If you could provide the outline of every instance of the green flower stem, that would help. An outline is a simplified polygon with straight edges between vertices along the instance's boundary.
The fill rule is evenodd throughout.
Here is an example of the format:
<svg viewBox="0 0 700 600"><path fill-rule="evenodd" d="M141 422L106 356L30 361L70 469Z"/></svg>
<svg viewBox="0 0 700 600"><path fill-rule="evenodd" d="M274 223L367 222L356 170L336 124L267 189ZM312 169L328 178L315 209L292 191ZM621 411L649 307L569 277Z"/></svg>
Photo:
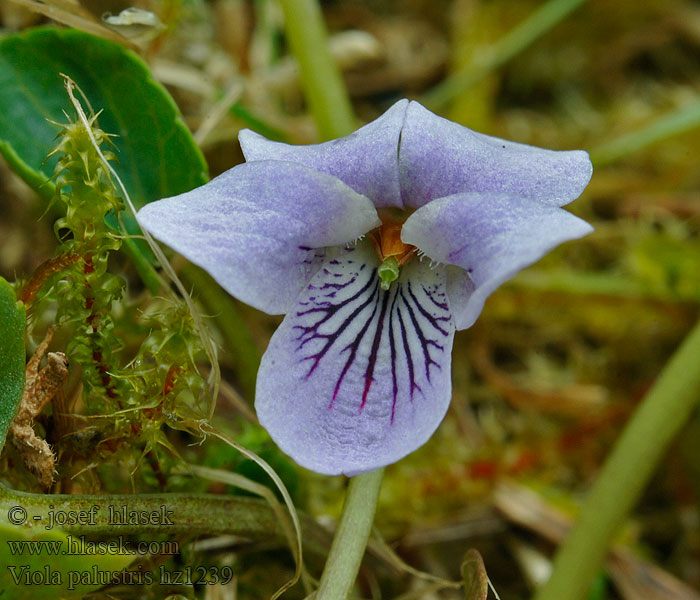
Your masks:
<svg viewBox="0 0 700 600"><path fill-rule="evenodd" d="M356 126L351 103L340 73L328 51L327 36L320 9L316 0L280 0L285 16L286 30L291 48L299 63L302 82L306 97L322 138L329 139L345 136L353 131ZM350 481L339 526L336 532L318 589L314 596L315 600L341 600L347 598L352 588L358 572L371 530L383 476L383 468L375 471L353 477Z"/></svg>
<svg viewBox="0 0 700 600"><path fill-rule="evenodd" d="M502 66L529 46L583 4L586 0L549 0L520 23L499 40L493 44L484 58L476 64L470 64L446 78L420 99L429 109L436 110L447 104L495 70Z"/></svg>
<svg viewBox="0 0 700 600"><path fill-rule="evenodd" d="M660 117L641 129L623 135L599 146L591 151L591 159L596 167L609 164L619 159L643 149L652 144L700 126L700 101L696 101L687 106L680 108Z"/></svg>
<svg viewBox="0 0 700 600"><path fill-rule="evenodd" d="M700 322L698 322L671 359L628 423L587 497L576 523L557 554L551 579L535 594L535 600L585 600L595 576L602 564L613 536L637 500L661 459L667 447L700 402Z"/></svg>
<svg viewBox="0 0 700 600"><path fill-rule="evenodd" d="M352 106L339 70L328 50L327 33L320 8L316 0L279 0L284 12L286 33L292 50L299 64L302 84L310 110L317 124L320 135L324 140L345 136L352 132L356 127Z"/></svg>
<svg viewBox="0 0 700 600"><path fill-rule="evenodd" d="M178 493L164 494L112 495L51 495L27 493L9 489L0 484L0 529L34 527L41 528L51 524L49 512L73 511L87 515L91 508L97 504L99 510L94 511L94 523L82 523L66 524L56 528L74 535L90 535L107 536L141 534L198 535L207 534L212 535L231 534L266 543L277 542L282 546L287 544L287 539L275 511L263 500L239 496ZM330 542L330 535L308 516L300 514L304 546L304 552L319 558L327 553ZM117 525L110 521L110 506L116 514L124 507L129 511L163 514L164 509L171 524L160 517L154 519L155 523ZM8 521L8 513L13 506L21 506L27 513L26 525L17 525Z"/></svg>
<svg viewBox="0 0 700 600"><path fill-rule="evenodd" d="M384 468L357 476L350 479L342 514L314 600L345 600L350 594L358 572L371 530L382 481Z"/></svg>

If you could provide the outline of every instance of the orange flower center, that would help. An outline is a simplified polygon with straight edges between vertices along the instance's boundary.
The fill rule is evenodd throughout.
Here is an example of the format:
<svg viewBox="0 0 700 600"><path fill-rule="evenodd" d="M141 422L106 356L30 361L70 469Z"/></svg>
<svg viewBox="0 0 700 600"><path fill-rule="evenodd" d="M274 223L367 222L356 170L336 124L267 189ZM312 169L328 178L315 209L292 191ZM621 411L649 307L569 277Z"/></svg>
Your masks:
<svg viewBox="0 0 700 600"><path fill-rule="evenodd" d="M398 222L385 216L380 213L381 226L371 231L368 235L376 251L380 261L384 262L387 258L394 257L397 261L399 266L403 266L416 254L417 249L414 245L406 244L401 240L401 230L404 222Z"/></svg>

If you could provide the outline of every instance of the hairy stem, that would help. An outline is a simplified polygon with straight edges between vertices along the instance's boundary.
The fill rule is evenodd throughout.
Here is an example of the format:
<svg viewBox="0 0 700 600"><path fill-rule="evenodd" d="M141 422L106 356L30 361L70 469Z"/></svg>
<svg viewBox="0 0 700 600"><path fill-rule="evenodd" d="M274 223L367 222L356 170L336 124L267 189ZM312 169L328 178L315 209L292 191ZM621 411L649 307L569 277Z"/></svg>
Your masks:
<svg viewBox="0 0 700 600"><path fill-rule="evenodd" d="M698 322L671 359L626 426L587 497L577 522L558 552L551 578L536 594L535 600L582 600L586 598L594 577L603 562L610 542L618 528L634 505L664 454L665 450L687 420L700 401L700 322Z"/></svg>
<svg viewBox="0 0 700 600"><path fill-rule="evenodd" d="M0 526L42 528L54 523L52 515L65 514L72 511L86 515L94 505L100 508L93 510L94 516L89 522L55 525L61 530L76 535L100 535L104 536L155 533L176 535L227 534L236 535L263 542L277 542L281 546L286 544L285 533L274 510L263 500L245 497L182 493L123 495L50 495L27 493L9 489L0 484ZM329 534L308 516L302 516L301 521L305 551L316 556L322 555L328 550ZM128 513L132 512L150 514L155 512L166 515L167 519L161 518L153 519L153 523L142 524L135 521L120 525L115 521L124 510ZM9 523L8 518L11 508L19 506L26 511L26 524Z"/></svg>

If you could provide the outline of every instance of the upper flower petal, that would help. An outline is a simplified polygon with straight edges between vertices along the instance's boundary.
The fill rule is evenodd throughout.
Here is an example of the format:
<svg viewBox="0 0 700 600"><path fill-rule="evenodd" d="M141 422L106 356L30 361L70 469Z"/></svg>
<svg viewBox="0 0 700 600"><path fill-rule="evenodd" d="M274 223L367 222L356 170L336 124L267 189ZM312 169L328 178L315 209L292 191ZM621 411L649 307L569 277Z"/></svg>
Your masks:
<svg viewBox="0 0 700 600"><path fill-rule="evenodd" d="M295 163L276 161L260 161L237 166L195 190L146 205L138 213L138 222L161 241L206 270L230 293L246 303L271 314L285 313L322 262L326 247L351 242L380 223L372 203L336 178Z"/></svg>
<svg viewBox="0 0 700 600"><path fill-rule="evenodd" d="M465 127L437 116L413 100L408 106L400 143L399 168L403 202L406 207L417 208L434 199L458 193L475 192L496 192L535 199L558 206L564 205L578 197L589 182L592 172L592 166L587 153L583 151L554 151L504 140L475 132Z"/></svg>
<svg viewBox="0 0 700 600"><path fill-rule="evenodd" d="M363 242L355 247L339 249L334 257L330 257L305 288L271 339L258 373L255 407L261 423L281 449L303 466L320 473L352 475L372 470L396 461L425 443L444 417L451 397L450 359L454 328L445 290L444 269L432 270L417 260L402 267L400 278L385 292L380 287L376 271L378 262L369 244Z"/></svg>
<svg viewBox="0 0 700 600"><path fill-rule="evenodd" d="M486 298L501 284L522 269L538 260L547 252L562 242L584 236L594 230L588 223L560 208L534 200L518 198L502 194L472 194L455 195L434 200L413 213L403 225L402 240L417 247L433 260L462 267L465 273L449 270L448 291L457 329L469 328L481 312Z"/></svg>
<svg viewBox="0 0 700 600"><path fill-rule="evenodd" d="M398 168L398 151L400 134L408 104L408 100L401 100L388 109L383 115L346 137L314 145L297 146L271 141L249 130L242 130L238 137L247 162L270 159L296 162L337 177L357 192L370 198L377 207L402 207Z"/></svg>

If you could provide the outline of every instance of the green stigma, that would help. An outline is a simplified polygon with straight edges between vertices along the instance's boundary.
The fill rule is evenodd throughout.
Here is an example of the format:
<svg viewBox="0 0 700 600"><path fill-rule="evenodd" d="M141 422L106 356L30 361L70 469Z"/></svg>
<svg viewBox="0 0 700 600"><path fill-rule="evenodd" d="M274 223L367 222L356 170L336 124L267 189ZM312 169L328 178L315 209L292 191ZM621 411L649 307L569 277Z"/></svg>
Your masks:
<svg viewBox="0 0 700 600"><path fill-rule="evenodd" d="M399 262L395 256L390 256L385 259L378 268L377 272L380 280L380 285L383 290L388 290L392 282L399 278Z"/></svg>

